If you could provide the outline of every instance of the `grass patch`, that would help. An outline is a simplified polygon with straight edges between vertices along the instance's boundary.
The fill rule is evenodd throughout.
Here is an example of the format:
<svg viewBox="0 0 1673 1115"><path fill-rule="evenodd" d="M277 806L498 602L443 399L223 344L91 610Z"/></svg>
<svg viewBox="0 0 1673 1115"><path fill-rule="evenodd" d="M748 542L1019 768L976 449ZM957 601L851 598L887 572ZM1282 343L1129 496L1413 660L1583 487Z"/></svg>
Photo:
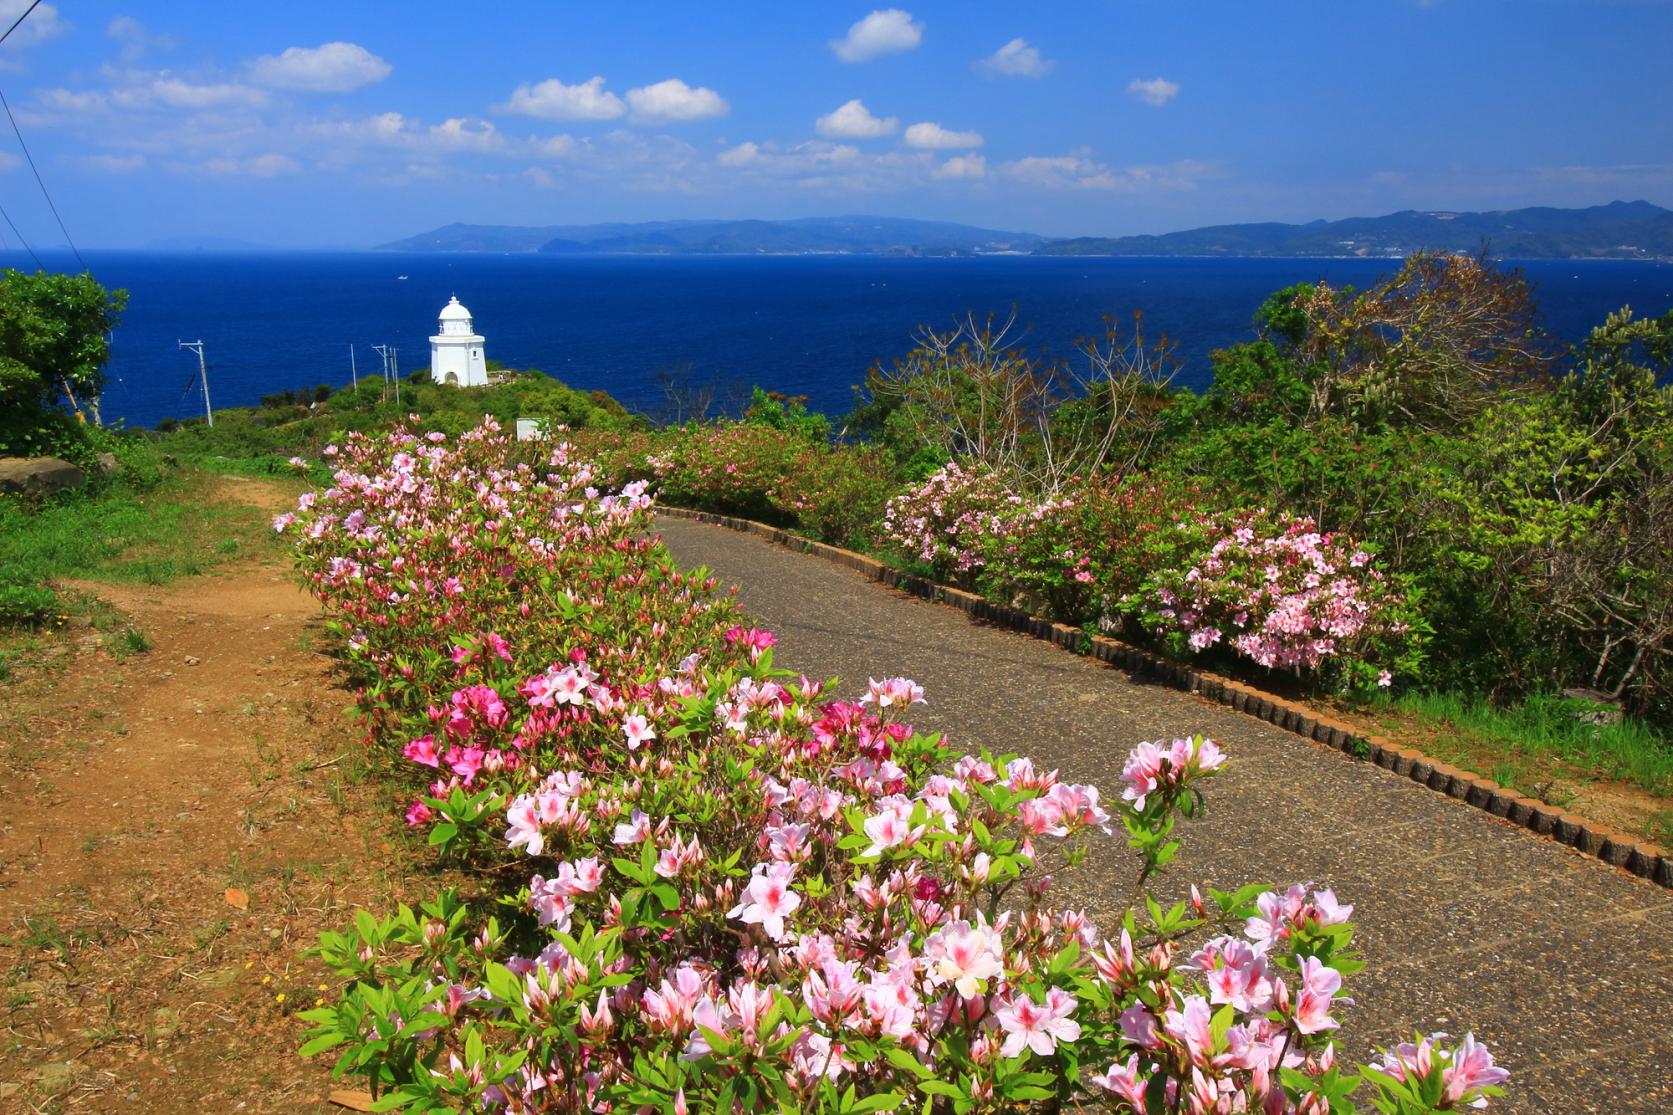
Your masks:
<svg viewBox="0 0 1673 1115"><path fill-rule="evenodd" d="M47 582L64 578L161 585L186 576L198 575L217 563L257 550L266 531L266 515L258 509L216 497L213 479L196 472L180 473L147 490L117 485L95 494L66 496L34 511L13 500L0 500L0 593L12 588L20 605L41 605L40 593ZM37 616L51 608L34 607Z"/></svg>
<svg viewBox="0 0 1673 1115"><path fill-rule="evenodd" d="M1627 781L1652 794L1673 798L1673 739L1640 721L1624 719L1611 723L1587 723L1578 716L1598 710L1595 704L1551 694L1537 694L1510 708L1497 708L1484 700L1450 693L1416 693L1401 696L1380 709L1416 720L1430 728L1443 730L1422 744L1423 749L1446 761L1474 760L1474 767L1525 792L1539 790L1535 780L1551 781L1554 772L1579 778ZM1553 771L1554 762L1569 769Z"/></svg>

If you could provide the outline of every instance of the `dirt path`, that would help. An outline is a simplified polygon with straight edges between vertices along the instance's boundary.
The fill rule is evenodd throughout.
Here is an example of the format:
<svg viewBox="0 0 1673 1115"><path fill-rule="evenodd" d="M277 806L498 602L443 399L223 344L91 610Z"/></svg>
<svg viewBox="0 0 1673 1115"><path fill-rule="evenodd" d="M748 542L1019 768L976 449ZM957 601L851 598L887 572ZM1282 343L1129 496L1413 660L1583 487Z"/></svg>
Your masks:
<svg viewBox="0 0 1673 1115"><path fill-rule="evenodd" d="M343 925L350 905L386 906L403 880L386 806L359 782L359 748L328 658L313 649L324 637L317 605L288 580L281 561L270 558L161 588L78 585L119 607L151 642L150 651L119 658L97 633L68 634L59 657L16 681L2 699L0 818L0 1111L309 1111L323 1108L329 1062L304 1063L294 1054L303 1027L289 1014L320 996L318 973L296 959L321 928ZM230 489L266 510L282 496L273 487L246 481Z"/></svg>
<svg viewBox="0 0 1673 1115"><path fill-rule="evenodd" d="M1370 968L1351 982L1358 1004L1348 1011L1338 1045L1346 1057L1366 1059L1374 1042L1408 1041L1413 1030L1475 1031L1514 1073L1511 1091L1494 1112L1666 1115L1673 1107L1673 894L1403 779L1190 695L1164 688L1031 638L974 623L961 612L884 588L851 571L726 529L671 518L658 521L665 540L683 565L703 564L740 586L743 606L780 637L776 662L817 677L842 676L849 695L869 677L907 674L925 686L930 704L913 720L921 729L945 731L957 746L1025 754L1113 794L1126 751L1138 741L1202 732L1226 743L1232 763L1208 790L1209 816L1187 827L1174 885L1199 879L1226 889L1249 882L1316 882L1356 905L1357 943ZM1134 865L1114 841L1064 880L1067 900L1108 924L1118 917Z"/></svg>

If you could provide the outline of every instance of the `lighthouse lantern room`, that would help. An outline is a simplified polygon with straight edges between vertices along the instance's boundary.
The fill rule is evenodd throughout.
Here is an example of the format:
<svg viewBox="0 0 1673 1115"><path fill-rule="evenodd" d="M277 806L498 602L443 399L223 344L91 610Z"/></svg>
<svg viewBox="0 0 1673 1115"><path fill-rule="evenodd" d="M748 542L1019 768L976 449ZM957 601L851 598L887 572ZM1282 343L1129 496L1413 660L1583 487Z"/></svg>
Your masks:
<svg viewBox="0 0 1673 1115"><path fill-rule="evenodd" d="M485 337L474 333L471 313L454 296L439 314L438 333L430 338L432 354L430 369L433 382L439 384L462 386L485 386L489 383L485 357Z"/></svg>

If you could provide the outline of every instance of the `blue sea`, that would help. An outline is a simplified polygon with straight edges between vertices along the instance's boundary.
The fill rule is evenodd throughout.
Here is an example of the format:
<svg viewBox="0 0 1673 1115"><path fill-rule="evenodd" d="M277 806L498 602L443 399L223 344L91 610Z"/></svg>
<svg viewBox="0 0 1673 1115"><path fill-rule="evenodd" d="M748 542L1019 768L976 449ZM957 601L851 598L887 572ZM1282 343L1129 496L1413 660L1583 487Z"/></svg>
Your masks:
<svg viewBox="0 0 1673 1115"><path fill-rule="evenodd" d="M1396 265L1388 260L1100 259L1096 258L662 257L337 253L248 254L87 253L99 281L131 291L130 305L115 335L103 416L139 427L201 413L194 355L177 349L178 340L204 340L216 406L253 405L263 394L324 383L347 384L351 343L363 374L376 374L375 343L395 347L403 374L426 366L438 311L453 294L471 309L490 358L510 367L539 368L579 388L606 390L633 408L655 412L664 401L659 372L718 387L722 396L755 383L808 398L811 406L834 414L848 410L869 366L909 351L917 325L946 326L960 313L1016 310L1031 348L1068 355L1076 338L1099 331L1105 313L1127 322L1133 309L1144 310L1147 333L1169 336L1183 365L1180 384L1204 385L1211 350L1252 337L1251 315L1269 292L1294 282L1316 280L1363 286ZM1646 316L1673 309L1673 264L1541 261L1520 265L1534 284L1547 329L1571 342L1623 304ZM0 255L0 265L23 266L23 259ZM50 255L51 267L73 263Z"/></svg>

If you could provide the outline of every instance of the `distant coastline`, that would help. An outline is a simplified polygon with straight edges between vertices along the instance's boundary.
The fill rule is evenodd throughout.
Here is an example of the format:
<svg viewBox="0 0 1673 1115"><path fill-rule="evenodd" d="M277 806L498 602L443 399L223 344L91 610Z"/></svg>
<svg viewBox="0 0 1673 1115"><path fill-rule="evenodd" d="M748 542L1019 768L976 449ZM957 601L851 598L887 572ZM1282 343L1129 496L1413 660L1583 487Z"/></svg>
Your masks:
<svg viewBox="0 0 1673 1115"><path fill-rule="evenodd" d="M1157 235L1057 238L948 223L865 216L786 220L682 221L560 226L500 226L457 223L377 246L376 251L499 254L675 256L863 256L940 258L1022 256L1231 259L1399 259L1419 251L1472 252L1485 249L1496 260L1673 260L1673 212L1645 201L1617 202L1581 209L1532 208L1491 212L1405 211L1378 217L1290 224L1268 223L1215 226Z"/></svg>

